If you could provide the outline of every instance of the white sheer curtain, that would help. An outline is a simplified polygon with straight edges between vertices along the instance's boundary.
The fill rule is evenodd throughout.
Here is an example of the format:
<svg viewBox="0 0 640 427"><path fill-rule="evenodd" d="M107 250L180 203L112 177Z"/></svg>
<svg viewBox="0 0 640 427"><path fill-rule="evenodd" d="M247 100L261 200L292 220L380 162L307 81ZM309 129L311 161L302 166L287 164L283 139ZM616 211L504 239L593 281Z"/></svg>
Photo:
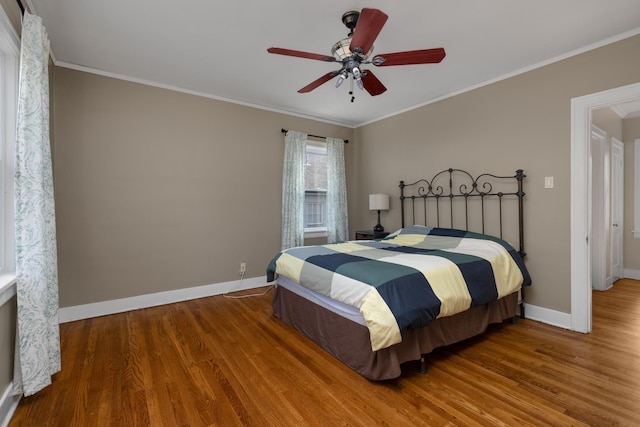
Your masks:
<svg viewBox="0 0 640 427"><path fill-rule="evenodd" d="M25 12L22 28L16 150L15 196L17 301L18 321L14 370L14 392L18 394L31 395L50 384L52 375L61 369L58 311L58 286L53 182L49 133L49 82L48 78L49 40L40 18Z"/></svg>
<svg viewBox="0 0 640 427"><path fill-rule="evenodd" d="M335 243L348 240L349 235L348 222L346 180L344 156L344 140L335 138L327 138L327 239L328 243Z"/></svg>
<svg viewBox="0 0 640 427"><path fill-rule="evenodd" d="M285 149L283 170L282 201L282 250L304 245L304 199L305 195L304 176L306 157L306 150L307 134L290 130L286 133L285 140Z"/></svg>

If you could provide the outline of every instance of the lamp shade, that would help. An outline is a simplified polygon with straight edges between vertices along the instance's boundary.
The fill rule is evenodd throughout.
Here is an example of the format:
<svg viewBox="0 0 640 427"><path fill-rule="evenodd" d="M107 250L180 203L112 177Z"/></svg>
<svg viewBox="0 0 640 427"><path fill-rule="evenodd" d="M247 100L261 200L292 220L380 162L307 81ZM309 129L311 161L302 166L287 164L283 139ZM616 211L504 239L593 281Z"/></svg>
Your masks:
<svg viewBox="0 0 640 427"><path fill-rule="evenodd" d="M389 195L383 194L369 194L369 210L389 210Z"/></svg>

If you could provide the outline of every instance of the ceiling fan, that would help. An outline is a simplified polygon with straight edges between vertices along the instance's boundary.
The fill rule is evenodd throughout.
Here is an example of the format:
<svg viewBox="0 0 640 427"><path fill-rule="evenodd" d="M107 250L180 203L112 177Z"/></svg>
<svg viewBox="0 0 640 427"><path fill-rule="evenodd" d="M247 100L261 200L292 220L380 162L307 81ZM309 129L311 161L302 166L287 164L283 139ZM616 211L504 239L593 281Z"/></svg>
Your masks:
<svg viewBox="0 0 640 427"><path fill-rule="evenodd" d="M266 49L269 53L330 62L338 62L342 64L342 69L329 72L299 90L298 93L308 93L337 76L336 88L351 76L351 84L355 83L360 89L365 89L370 95L375 96L384 93L387 89L377 77L369 70L362 69L361 65L370 64L380 67L385 66L437 63L441 62L446 54L443 48L426 49L374 55L371 60L374 42L389 17L379 9L365 8L360 12L350 11L343 14L342 21L350 31L347 37L335 43L331 50L333 56L312 53L276 47ZM354 100L352 86L350 93L352 103Z"/></svg>

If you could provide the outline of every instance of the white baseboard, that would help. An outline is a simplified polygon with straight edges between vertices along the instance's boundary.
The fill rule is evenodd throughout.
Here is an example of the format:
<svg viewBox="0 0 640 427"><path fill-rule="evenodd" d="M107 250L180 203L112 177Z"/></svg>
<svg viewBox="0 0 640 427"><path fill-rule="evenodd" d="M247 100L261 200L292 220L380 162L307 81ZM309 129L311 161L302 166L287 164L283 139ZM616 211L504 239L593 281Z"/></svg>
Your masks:
<svg viewBox="0 0 640 427"><path fill-rule="evenodd" d="M637 280L640 280L640 270L626 269L624 269L623 273L623 277Z"/></svg>
<svg viewBox="0 0 640 427"><path fill-rule="evenodd" d="M64 323L89 318L118 313L205 297L261 287L267 285L266 276L262 276L238 281L233 281L157 293L101 302L61 308L59 310L59 322ZM566 329L571 329L571 314L560 312L525 303L525 314L526 318Z"/></svg>
<svg viewBox="0 0 640 427"><path fill-rule="evenodd" d="M7 387L0 399L0 426L7 427L17 407L20 400L21 396L13 396L13 383L10 383Z"/></svg>
<svg viewBox="0 0 640 427"><path fill-rule="evenodd" d="M607 290L609 289L613 286L614 280L613 276L608 276L606 279L606 284L605 286Z"/></svg>
<svg viewBox="0 0 640 427"><path fill-rule="evenodd" d="M59 322L62 323L89 318L118 313L183 301L260 287L268 285L265 276L233 281L157 293L81 305L60 308L58 312Z"/></svg>
<svg viewBox="0 0 640 427"><path fill-rule="evenodd" d="M525 316L526 318L562 328L572 330L571 314L565 313L549 309L528 304L525 303Z"/></svg>

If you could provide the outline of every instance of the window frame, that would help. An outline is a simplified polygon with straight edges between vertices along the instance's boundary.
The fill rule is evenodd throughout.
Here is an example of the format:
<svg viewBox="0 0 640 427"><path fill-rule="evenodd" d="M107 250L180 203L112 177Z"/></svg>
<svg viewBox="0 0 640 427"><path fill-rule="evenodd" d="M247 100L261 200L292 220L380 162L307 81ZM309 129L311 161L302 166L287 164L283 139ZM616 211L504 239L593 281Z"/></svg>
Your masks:
<svg viewBox="0 0 640 427"><path fill-rule="evenodd" d="M11 288L15 281L15 238L14 192L16 124L18 96L20 50L20 39L5 11L0 6L0 163L0 228L0 296L2 300L6 290Z"/></svg>

